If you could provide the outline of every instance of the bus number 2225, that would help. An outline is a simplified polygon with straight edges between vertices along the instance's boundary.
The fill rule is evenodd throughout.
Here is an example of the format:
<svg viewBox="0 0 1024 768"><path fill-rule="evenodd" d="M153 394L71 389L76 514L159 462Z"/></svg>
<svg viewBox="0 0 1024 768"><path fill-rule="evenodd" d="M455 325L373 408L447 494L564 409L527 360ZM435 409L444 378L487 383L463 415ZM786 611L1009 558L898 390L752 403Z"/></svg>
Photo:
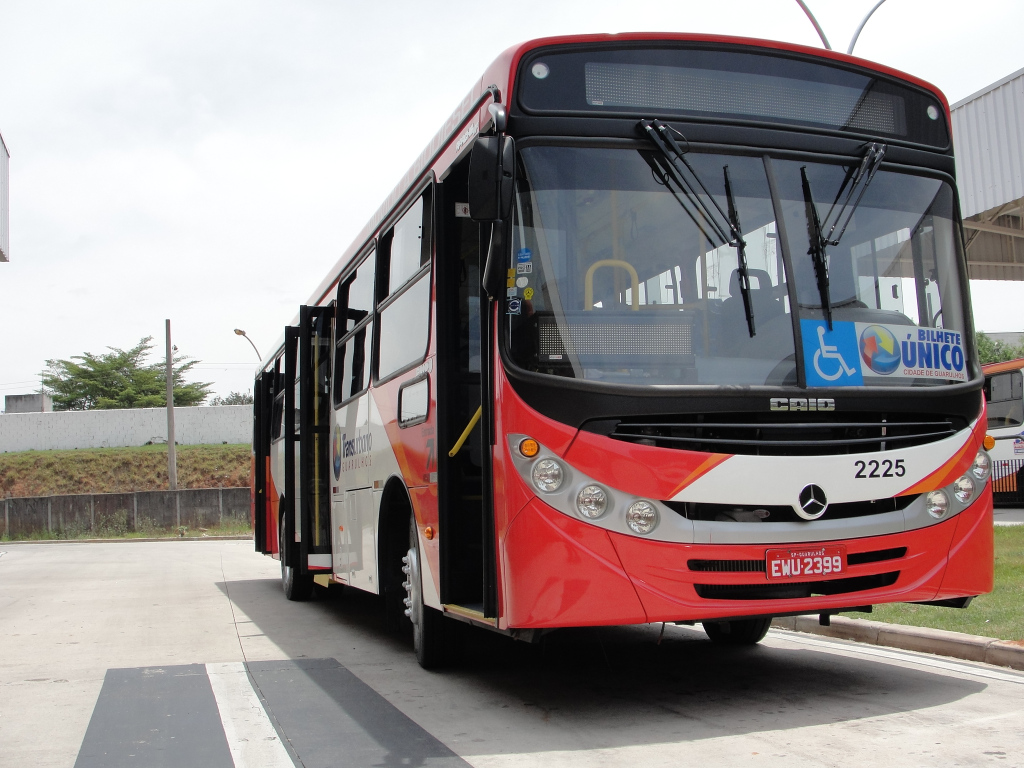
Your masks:
<svg viewBox="0 0 1024 768"><path fill-rule="evenodd" d="M893 460L885 459L880 461L876 460L871 460L867 461L859 460L855 461L854 465L856 469L855 478L862 479L903 477L906 473L906 470L903 459L897 459Z"/></svg>

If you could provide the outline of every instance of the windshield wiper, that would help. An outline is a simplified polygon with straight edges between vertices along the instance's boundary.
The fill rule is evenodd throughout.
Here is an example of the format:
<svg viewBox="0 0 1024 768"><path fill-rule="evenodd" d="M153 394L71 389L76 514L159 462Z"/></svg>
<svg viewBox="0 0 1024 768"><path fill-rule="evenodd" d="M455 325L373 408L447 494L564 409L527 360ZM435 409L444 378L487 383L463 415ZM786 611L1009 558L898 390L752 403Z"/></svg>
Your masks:
<svg viewBox="0 0 1024 768"><path fill-rule="evenodd" d="M741 230L740 221L733 194L727 164L723 168L725 191L727 200L729 220L735 237L741 293L750 337L755 336L755 324L749 282L748 268L745 251L745 242L740 234Z"/></svg>
<svg viewBox="0 0 1024 768"><path fill-rule="evenodd" d="M887 148L886 144L872 143L865 152L859 165L853 168L847 173L823 222L819 218L805 167L800 167L810 247L808 252L812 258L819 292L828 327L832 331L832 310L830 298L828 268L826 247L838 245L882 161ZM846 195L840 206L839 202L845 190ZM838 228L838 234L832 238ZM827 227L828 234L823 233Z"/></svg>
<svg viewBox="0 0 1024 768"><path fill-rule="evenodd" d="M724 212L685 157L685 153L676 139L676 134L685 142L686 138L661 120L640 120L640 126L660 152L662 161L652 168L658 175L659 180L666 186L687 214L713 245L717 245L715 239L736 249L740 287L750 337L756 335L745 248L728 172L728 166L724 166L725 188L729 213ZM712 229L713 237L708 235L707 228Z"/></svg>
<svg viewBox="0 0 1024 768"><path fill-rule="evenodd" d="M822 307L830 332L832 329L832 311L830 299L828 268L825 249L826 242L824 238L806 171L806 165L801 170L802 185L805 204L808 235L810 246L808 253L812 259Z"/></svg>

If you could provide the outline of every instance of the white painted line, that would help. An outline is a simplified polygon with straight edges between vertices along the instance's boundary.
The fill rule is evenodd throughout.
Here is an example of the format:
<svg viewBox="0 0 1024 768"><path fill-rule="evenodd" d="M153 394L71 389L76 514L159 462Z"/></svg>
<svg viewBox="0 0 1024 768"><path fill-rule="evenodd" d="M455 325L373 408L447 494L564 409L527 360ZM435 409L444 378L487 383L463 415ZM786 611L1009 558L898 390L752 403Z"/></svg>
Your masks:
<svg viewBox="0 0 1024 768"><path fill-rule="evenodd" d="M251 684L243 662L205 664L235 768L294 768L294 764L288 752L280 740L269 718Z"/></svg>
<svg viewBox="0 0 1024 768"><path fill-rule="evenodd" d="M1019 684L1024 684L1024 674L1004 673L992 668L939 659L927 654L895 649L885 649L875 646L867 646L851 641L838 641L806 636L798 632L779 630L770 630L769 635L774 638L804 645L822 647L831 650L838 650L896 661L902 663L911 663L965 675Z"/></svg>

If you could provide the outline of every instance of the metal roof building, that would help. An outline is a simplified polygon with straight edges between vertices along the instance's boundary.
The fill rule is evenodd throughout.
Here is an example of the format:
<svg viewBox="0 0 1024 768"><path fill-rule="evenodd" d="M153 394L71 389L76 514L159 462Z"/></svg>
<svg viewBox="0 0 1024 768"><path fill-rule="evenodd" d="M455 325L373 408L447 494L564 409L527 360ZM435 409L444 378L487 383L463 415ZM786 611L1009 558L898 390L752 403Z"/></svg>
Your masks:
<svg viewBox="0 0 1024 768"><path fill-rule="evenodd" d="M2 136L0 134L0 262L9 261L10 248L9 243L9 164L10 156Z"/></svg>
<svg viewBox="0 0 1024 768"><path fill-rule="evenodd" d="M951 106L957 177L966 237L969 274L972 279L993 280L1024 280L1024 142L1024 68Z"/></svg>

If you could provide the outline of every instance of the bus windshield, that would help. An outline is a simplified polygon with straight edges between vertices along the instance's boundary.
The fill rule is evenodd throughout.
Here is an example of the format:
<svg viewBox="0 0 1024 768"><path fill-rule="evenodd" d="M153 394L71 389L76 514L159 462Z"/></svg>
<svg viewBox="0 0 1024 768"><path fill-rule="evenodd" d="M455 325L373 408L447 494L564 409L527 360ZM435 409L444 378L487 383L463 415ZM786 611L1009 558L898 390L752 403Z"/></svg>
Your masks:
<svg viewBox="0 0 1024 768"><path fill-rule="evenodd" d="M701 213L715 205L695 206L666 183L659 154L651 149L535 145L521 148L506 301L508 351L515 365L542 374L638 386L694 385L921 386L968 380L964 351L962 298L957 266L960 247L954 224L954 195L945 180L880 169L857 206L839 243L826 246L828 293L823 293L812 247L812 207L824 222L861 158L836 164L689 151L685 158L720 210L734 210L742 235L748 279L749 320L743 296L736 242L726 243ZM804 371L797 371L797 345L803 349ZM772 197L769 172L779 198Z"/></svg>

